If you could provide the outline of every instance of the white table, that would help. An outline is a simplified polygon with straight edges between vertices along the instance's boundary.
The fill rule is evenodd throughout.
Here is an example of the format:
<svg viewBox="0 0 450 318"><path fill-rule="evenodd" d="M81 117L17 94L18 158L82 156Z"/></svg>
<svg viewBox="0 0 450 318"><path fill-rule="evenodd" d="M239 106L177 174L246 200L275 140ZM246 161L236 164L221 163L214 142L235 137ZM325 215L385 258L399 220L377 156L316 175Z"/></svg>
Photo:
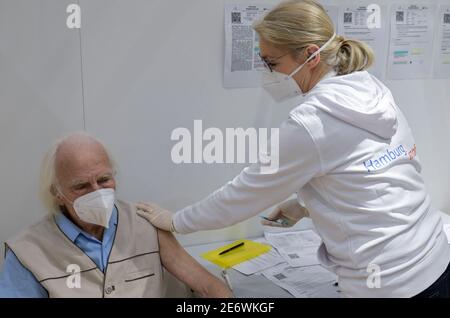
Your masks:
<svg viewBox="0 0 450 318"><path fill-rule="evenodd" d="M233 269L229 269L228 272L230 278L233 286L233 290L235 297L244 298L280 298L293 297L290 293L279 287L261 275L253 275L247 276ZM209 251L233 242L234 241L223 241L225 242L220 242L184 247L195 259L212 273L221 278L221 269L217 266L204 259L200 255L205 252ZM450 215L443 213L441 213L444 223L450 223ZM337 293L336 298L341 297ZM257 239L257 237L249 238L250 239ZM307 227L309 226L301 228L304 229L309 228ZM330 286L330 290L334 287Z"/></svg>

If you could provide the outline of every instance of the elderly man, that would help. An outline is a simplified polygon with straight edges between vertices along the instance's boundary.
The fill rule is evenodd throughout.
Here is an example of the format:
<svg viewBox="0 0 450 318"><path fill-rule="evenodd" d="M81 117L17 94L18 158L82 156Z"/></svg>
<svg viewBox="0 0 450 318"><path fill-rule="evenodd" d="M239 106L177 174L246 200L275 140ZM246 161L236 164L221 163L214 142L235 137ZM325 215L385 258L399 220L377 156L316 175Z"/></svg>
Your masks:
<svg viewBox="0 0 450 318"><path fill-rule="evenodd" d="M144 219L136 214L136 209L134 205L115 199L115 190L114 165L105 147L96 139L84 133L75 133L57 142L47 155L43 163L41 174L41 196L50 213L38 223L30 227L16 237L6 242L6 258L0 280L0 297L164 297L164 279L167 275L166 270L201 296L210 297L227 297L233 295L223 282L203 268L180 246L172 234L157 229Z"/></svg>

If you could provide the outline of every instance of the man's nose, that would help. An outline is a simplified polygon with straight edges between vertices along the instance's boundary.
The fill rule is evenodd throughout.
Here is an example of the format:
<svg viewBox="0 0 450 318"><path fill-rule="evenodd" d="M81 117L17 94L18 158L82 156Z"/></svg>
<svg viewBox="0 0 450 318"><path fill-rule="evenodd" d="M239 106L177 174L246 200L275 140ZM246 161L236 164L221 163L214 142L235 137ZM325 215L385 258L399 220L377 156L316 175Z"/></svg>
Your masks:
<svg viewBox="0 0 450 318"><path fill-rule="evenodd" d="M95 182L93 183L92 184L92 189L95 191L99 190L100 189L101 189L100 185L96 182Z"/></svg>

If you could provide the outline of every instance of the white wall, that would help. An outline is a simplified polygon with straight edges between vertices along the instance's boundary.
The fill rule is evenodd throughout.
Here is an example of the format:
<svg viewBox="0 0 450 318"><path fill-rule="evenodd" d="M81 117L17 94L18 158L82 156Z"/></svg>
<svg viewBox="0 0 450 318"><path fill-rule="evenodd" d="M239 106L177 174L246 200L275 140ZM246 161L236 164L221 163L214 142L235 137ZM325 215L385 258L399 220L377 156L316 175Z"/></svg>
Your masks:
<svg viewBox="0 0 450 318"><path fill-rule="evenodd" d="M66 131L83 129L79 43L79 38L76 32L72 32L65 28L65 10L70 0L0 0L0 200L1 204L0 217L0 241L3 242L20 230L41 218L44 213L37 196L38 172L41 158L54 139ZM0 252L3 256L3 243Z"/></svg>
<svg viewBox="0 0 450 318"><path fill-rule="evenodd" d="M205 126L222 128L275 127L287 116L292 104L275 105L261 89L245 89L227 90L223 88L224 33L223 26L223 0L80 0L82 11L81 33L65 28L65 8L70 1L52 0L0 0L0 115L0 199L4 206L0 213L0 241L4 240L45 214L36 197L38 166L43 153L53 140L63 132L82 129L85 124L88 131L101 138L110 147L120 166L119 193L121 198L129 200L151 200L173 210L192 204L231 179L242 169L244 165L176 165L171 161L170 152L175 142L170 140L171 131L178 127L193 128L194 119L202 119ZM450 124L450 80L386 81L409 120L417 140L418 152L423 164L423 173L436 207L450 212L450 169L446 158L450 156L447 128ZM258 221L254 218L222 231L211 231L179 237L183 244L188 244L257 235L261 230ZM83 97L81 89L81 65L83 74L85 120L83 120ZM80 58L80 34L81 40L82 66ZM333 1L345 4L352 1ZM381 4L392 1L376 1Z"/></svg>

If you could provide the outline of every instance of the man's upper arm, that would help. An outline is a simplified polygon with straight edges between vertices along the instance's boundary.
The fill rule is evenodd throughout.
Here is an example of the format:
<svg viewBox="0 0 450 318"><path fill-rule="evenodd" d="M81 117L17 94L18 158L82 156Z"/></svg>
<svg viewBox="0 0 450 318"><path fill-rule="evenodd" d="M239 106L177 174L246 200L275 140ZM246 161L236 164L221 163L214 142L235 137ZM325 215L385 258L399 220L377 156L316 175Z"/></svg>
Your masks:
<svg viewBox="0 0 450 318"><path fill-rule="evenodd" d="M196 279L204 277L203 275L210 274L207 270L196 261L179 243L172 233L160 230L158 230L158 237L160 245L160 253L163 266L172 274L181 281L190 286L196 285L195 284Z"/></svg>
<svg viewBox="0 0 450 318"><path fill-rule="evenodd" d="M164 266L171 274L197 294L203 297L220 297L232 297L232 293L221 280L212 274L199 263L182 247L171 233L159 230L158 231L161 257Z"/></svg>
<svg viewBox="0 0 450 318"><path fill-rule="evenodd" d="M0 298L45 298L49 296L46 291L36 279L30 271L23 266L12 251L7 250L4 265L0 275Z"/></svg>

